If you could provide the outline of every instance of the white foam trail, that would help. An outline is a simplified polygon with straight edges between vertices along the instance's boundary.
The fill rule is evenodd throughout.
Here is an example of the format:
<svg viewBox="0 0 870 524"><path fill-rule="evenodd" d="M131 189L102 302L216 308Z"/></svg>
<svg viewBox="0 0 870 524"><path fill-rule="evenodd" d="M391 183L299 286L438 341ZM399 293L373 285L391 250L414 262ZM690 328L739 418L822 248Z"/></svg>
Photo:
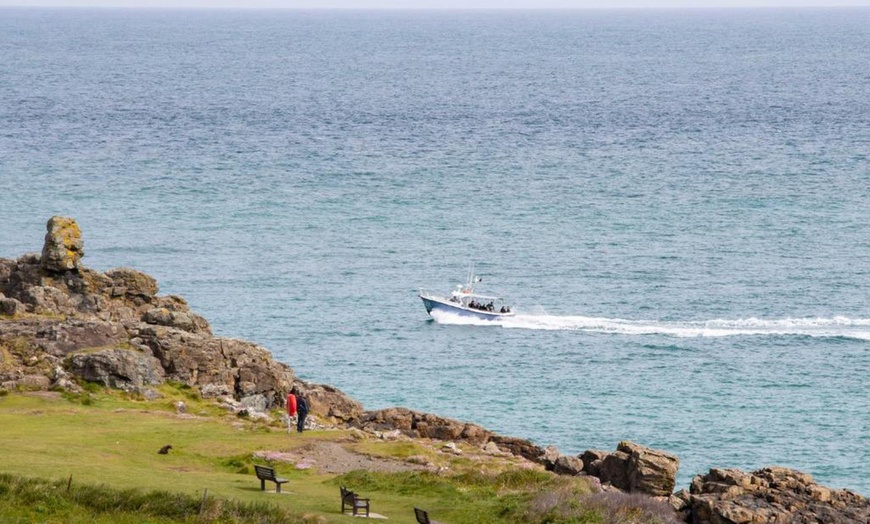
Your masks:
<svg viewBox="0 0 870 524"><path fill-rule="evenodd" d="M520 314L491 321L458 316L450 313L434 311L433 316L437 322L444 324L495 326L512 329L547 330L568 330L629 335L663 335L683 338L688 337L708 337L782 335L819 337L843 337L870 341L870 319L852 319L840 316L829 318L791 318L768 320L753 318L730 320L724 319L690 322L663 322L576 316L561 316L542 314Z"/></svg>
<svg viewBox="0 0 870 524"><path fill-rule="evenodd" d="M430 314L435 321L441 324L460 325L496 326L502 325L500 320L485 320L473 317L462 316L452 313L440 310L433 310Z"/></svg>

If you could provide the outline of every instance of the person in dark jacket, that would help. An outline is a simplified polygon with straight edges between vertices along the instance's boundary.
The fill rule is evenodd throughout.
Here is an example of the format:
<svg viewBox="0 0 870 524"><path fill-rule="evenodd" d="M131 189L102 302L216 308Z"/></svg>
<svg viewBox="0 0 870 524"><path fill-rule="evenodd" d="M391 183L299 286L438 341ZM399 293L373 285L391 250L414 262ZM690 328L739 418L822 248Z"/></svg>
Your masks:
<svg viewBox="0 0 870 524"><path fill-rule="evenodd" d="M302 433L304 429L305 420L309 411L309 407L307 399L303 397L300 391L294 387L290 392L295 395L297 400L297 432Z"/></svg>

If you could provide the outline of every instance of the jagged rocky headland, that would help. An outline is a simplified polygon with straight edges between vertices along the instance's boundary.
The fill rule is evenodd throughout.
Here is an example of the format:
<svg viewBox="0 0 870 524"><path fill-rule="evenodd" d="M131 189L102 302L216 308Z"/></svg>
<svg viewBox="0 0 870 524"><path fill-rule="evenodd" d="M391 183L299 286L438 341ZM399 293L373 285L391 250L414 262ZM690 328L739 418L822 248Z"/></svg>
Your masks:
<svg viewBox="0 0 870 524"><path fill-rule="evenodd" d="M334 387L300 381L289 366L272 359L268 350L252 342L213 336L207 320L193 312L183 297L159 295L156 279L134 269L120 268L102 273L82 266L83 240L78 225L72 218L54 217L49 220L42 254L27 254L15 259L0 258L0 390L80 390L80 381L96 382L151 398L160 396L154 387L170 379L197 389L202 397L215 400L231 410L245 410L257 417L270 418L269 411L282 406L291 387L301 387L310 400L313 418L317 424L356 428L381 435L392 433L417 438L468 442L493 453L509 453L539 464L560 475L586 475L603 489L645 494L670 501L681 519L696 524L789 523L847 523L870 522L870 501L852 491L830 489L815 483L810 475L786 468L770 467L749 473L733 469L715 469L694 478L689 489L673 493L679 462L677 456L629 442L620 442L615 452L589 450L578 456L561 455L554 447L543 448L525 439L498 435L478 425L402 408L366 411L361 404Z"/></svg>

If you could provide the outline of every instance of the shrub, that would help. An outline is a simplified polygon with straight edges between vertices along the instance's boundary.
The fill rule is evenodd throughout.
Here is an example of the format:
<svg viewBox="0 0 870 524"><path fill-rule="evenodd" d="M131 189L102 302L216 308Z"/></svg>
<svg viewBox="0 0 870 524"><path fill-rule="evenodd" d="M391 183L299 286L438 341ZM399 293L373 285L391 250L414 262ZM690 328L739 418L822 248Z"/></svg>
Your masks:
<svg viewBox="0 0 870 524"><path fill-rule="evenodd" d="M83 381L82 386L83 390L89 393L94 394L102 392L106 388L104 388L103 384L95 382L87 381Z"/></svg>
<svg viewBox="0 0 870 524"><path fill-rule="evenodd" d="M542 491L532 499L527 509L523 521L539 523L566 523L627 524L677 524L681 522L676 513L669 504L641 494L628 494L616 491L612 491L589 494L580 493L564 486L558 489Z"/></svg>
<svg viewBox="0 0 870 524"><path fill-rule="evenodd" d="M79 393L74 393L67 391L63 391L61 394L62 398L70 402L77 403L88 406L94 404L95 400L89 392L84 390Z"/></svg>

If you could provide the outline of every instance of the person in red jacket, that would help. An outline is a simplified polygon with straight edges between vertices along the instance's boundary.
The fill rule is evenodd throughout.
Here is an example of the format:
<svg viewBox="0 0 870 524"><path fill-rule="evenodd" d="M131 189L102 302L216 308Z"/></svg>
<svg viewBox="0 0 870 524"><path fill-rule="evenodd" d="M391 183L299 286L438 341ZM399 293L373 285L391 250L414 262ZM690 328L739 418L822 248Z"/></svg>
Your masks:
<svg viewBox="0 0 870 524"><path fill-rule="evenodd" d="M286 408L287 406L287 415L290 417L295 417L297 413L297 399L295 393L294 394L295 389L289 393L287 397Z"/></svg>
<svg viewBox="0 0 870 524"><path fill-rule="evenodd" d="M296 423L298 432L303 433L305 423L309 410L309 406L307 400L302 395L300 391L294 386L291 390L290 395L288 395L288 414L291 407L295 408L294 410L297 417ZM295 401L291 401L291 395Z"/></svg>

